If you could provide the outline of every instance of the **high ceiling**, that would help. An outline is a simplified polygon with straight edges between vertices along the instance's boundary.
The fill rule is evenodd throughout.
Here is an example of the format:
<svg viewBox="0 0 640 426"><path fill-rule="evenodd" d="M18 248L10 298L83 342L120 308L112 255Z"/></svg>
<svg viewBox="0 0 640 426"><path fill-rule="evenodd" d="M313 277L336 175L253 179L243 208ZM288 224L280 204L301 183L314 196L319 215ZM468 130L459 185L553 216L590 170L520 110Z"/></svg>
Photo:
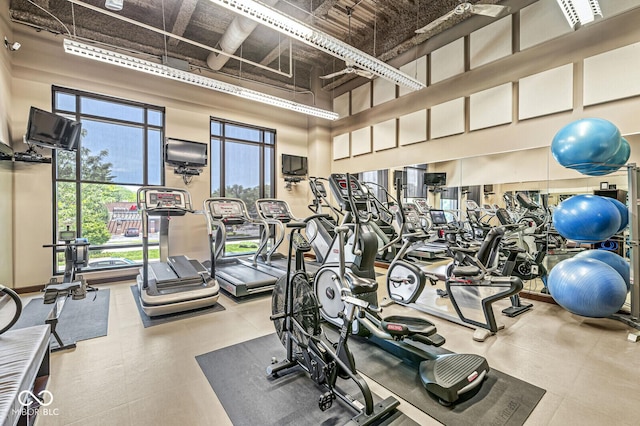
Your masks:
<svg viewBox="0 0 640 426"><path fill-rule="evenodd" d="M208 0L125 0L121 11L113 12L105 8L105 0L10 0L10 11L13 22L60 34L72 34L79 39L104 43L112 49L122 49L155 57L160 61L163 56L188 61L189 67L213 72L206 61L217 55L207 48L219 48L223 36L238 16ZM438 28L426 34L416 34L415 30L424 26L454 9L461 1L454 0L261 0L286 14L386 62L441 32L469 18L471 13L456 15ZM232 58L225 63L219 62L220 70L216 72L289 89L309 90L319 76L342 70L345 66L343 61L258 24L246 39L240 38L236 43L241 46L234 54L250 63ZM321 81L322 89L331 90L356 77L352 74ZM470 3L497 4L499 0L471 0ZM230 39L237 38L238 31L232 31ZM277 73L254 64L282 71ZM183 62L169 62L175 66L187 64ZM251 21L238 21L240 27ZM114 16L128 18L128 22ZM482 17L489 23L491 18Z"/></svg>

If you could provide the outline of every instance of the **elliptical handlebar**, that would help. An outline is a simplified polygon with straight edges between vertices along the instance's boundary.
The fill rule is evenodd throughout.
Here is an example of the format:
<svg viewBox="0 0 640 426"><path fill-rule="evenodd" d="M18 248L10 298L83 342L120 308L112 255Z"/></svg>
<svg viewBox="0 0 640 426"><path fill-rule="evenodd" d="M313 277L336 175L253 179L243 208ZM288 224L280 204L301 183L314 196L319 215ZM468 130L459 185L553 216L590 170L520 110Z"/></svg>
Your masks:
<svg viewBox="0 0 640 426"><path fill-rule="evenodd" d="M372 219L373 215L370 211L370 199L368 195L366 198L367 209L366 218L363 218L354 200L351 185L351 174L346 172L346 185L348 200L355 226L354 227L354 243L352 247L352 253L356 256L362 256L362 250L357 247L360 231L360 225L369 223L368 222ZM341 244L343 247L343 242Z"/></svg>

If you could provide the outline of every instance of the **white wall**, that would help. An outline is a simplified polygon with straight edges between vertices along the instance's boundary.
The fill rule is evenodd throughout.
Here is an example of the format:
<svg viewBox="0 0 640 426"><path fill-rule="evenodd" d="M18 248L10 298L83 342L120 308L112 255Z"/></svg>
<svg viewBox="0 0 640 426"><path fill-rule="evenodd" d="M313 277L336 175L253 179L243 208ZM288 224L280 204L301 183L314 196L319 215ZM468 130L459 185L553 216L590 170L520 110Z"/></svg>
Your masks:
<svg viewBox="0 0 640 426"><path fill-rule="evenodd" d="M13 164L9 161L0 161L0 284L13 288ZM11 107L11 53L6 49L0 47L0 142L10 143L9 123ZM8 8L9 0L0 0L0 35L4 35L13 41L13 35L9 27L8 16Z"/></svg>
<svg viewBox="0 0 640 426"><path fill-rule="evenodd" d="M429 129L427 141L411 144L399 143L396 148L334 161L332 167L333 172L376 170L425 163L431 164L463 158L479 157L512 152L526 152L539 148L548 149L556 132L570 122L585 117L600 117L610 120L618 126L623 134L639 132L640 126L636 112L640 110L640 97L633 92L623 99L586 106L582 97L584 80L583 75L586 59L625 46L640 42L640 7L599 21L572 32L539 43L515 54L500 58L457 75L451 75L445 80L433 78L435 71L445 66L435 61L462 57L464 52L453 49L451 54L440 58L442 52L456 45L452 43L431 53L431 86L373 107L355 117L345 117L333 123L332 135L336 137L354 128L381 123L427 109L429 113L420 118ZM555 103L535 113L539 116L519 121L518 106L520 92L516 83L524 79L568 64L573 78L564 78L563 84L571 86L562 93L574 94L568 109L566 100L559 108ZM506 87L503 98L508 101L483 105L485 116L491 118L501 113L499 122L489 123L495 127L480 129L473 121L474 107L473 96L493 88ZM470 107L463 112L463 118L451 113L439 114L441 106L462 98L470 100ZM478 176L493 176L492 165L479 163L474 174ZM441 126L464 120L464 127L458 123L458 132L441 132ZM515 173L527 174L529 166L524 155ZM548 2L549 13L562 14L556 2ZM544 31L544 21L539 21L536 31ZM512 31L522 30L516 23ZM513 87L513 97L509 96L509 87ZM546 102L542 96L537 102Z"/></svg>

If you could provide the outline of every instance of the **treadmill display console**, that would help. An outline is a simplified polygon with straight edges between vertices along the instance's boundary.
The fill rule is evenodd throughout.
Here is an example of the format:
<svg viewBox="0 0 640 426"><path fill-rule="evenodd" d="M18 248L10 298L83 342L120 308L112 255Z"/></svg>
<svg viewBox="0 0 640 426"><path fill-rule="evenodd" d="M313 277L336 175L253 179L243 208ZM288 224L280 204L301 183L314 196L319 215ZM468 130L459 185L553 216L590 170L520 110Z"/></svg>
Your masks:
<svg viewBox="0 0 640 426"><path fill-rule="evenodd" d="M230 217L238 217L243 216L243 210L242 206L239 202L229 201L223 202L216 202L212 204L212 212L214 215L223 219Z"/></svg>
<svg viewBox="0 0 640 426"><path fill-rule="evenodd" d="M289 213L286 203L280 200L271 200L267 201L259 201L258 206L261 216L266 219L276 219L285 222L290 221L292 217Z"/></svg>
<svg viewBox="0 0 640 426"><path fill-rule="evenodd" d="M172 208L185 209L186 207L181 193L168 192L151 191L147 193L148 200L147 205L154 208Z"/></svg>

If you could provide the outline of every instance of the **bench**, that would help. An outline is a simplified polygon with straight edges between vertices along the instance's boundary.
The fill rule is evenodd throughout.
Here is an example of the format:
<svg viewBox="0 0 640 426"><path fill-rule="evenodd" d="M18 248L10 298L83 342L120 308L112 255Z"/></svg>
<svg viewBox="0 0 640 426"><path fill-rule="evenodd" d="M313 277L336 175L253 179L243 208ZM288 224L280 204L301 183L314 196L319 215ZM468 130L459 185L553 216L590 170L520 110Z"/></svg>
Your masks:
<svg viewBox="0 0 640 426"><path fill-rule="evenodd" d="M50 361L50 351L49 347L50 335L50 327L47 324L9 331L0 336L0 426L14 426L30 411L20 403L19 396L22 391L29 391L36 395L44 388L49 375ZM33 417L33 413L29 413L29 417Z"/></svg>

